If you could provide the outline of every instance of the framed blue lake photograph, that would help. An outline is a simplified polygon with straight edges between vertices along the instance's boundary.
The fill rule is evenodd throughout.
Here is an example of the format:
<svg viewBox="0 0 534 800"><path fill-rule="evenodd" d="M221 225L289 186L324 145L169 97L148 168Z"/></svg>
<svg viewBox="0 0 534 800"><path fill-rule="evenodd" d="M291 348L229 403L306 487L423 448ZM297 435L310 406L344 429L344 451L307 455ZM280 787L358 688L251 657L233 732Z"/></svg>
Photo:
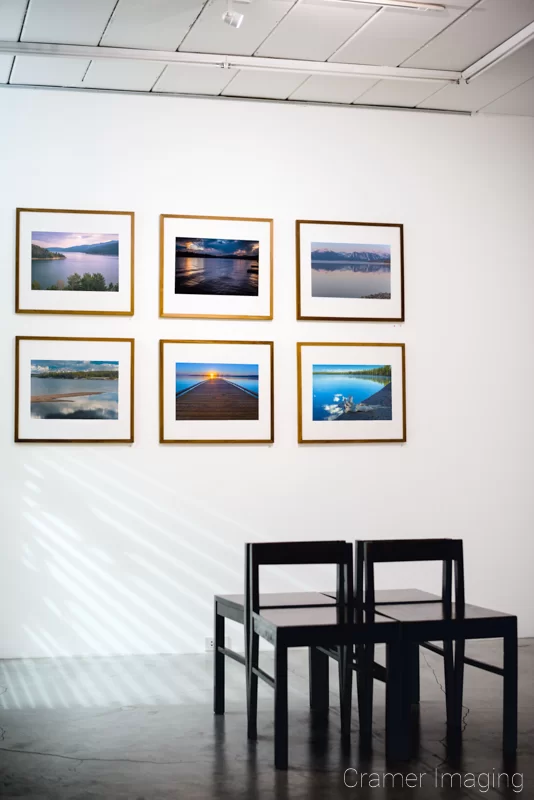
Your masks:
<svg viewBox="0 0 534 800"><path fill-rule="evenodd" d="M160 215L160 316L165 317L248 319L272 319L273 239L273 221L269 219L178 215Z"/></svg>
<svg viewBox="0 0 534 800"><path fill-rule="evenodd" d="M331 222L307 220L298 220L296 225L297 271L297 319L303 320L404 321L404 283L403 228L401 224L385 223Z"/></svg>
<svg viewBox="0 0 534 800"><path fill-rule="evenodd" d="M132 315L134 310L134 212L39 209L19 208L17 212L16 303L16 313L43 313L109 315Z"/></svg>
<svg viewBox="0 0 534 800"><path fill-rule="evenodd" d="M405 361L404 344L297 343L298 378L298 437L300 443L365 442L406 442Z"/></svg>

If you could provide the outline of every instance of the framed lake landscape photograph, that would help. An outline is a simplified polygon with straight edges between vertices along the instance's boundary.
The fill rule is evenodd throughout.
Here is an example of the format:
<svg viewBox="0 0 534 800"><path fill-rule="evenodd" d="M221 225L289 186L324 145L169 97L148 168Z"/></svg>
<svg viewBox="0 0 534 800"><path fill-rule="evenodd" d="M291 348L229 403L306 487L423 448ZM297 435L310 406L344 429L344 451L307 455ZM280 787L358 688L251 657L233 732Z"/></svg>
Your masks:
<svg viewBox="0 0 534 800"><path fill-rule="evenodd" d="M297 220L296 226L297 284L297 320L332 320L400 322L404 320L404 288L403 225L390 223L329 222L313 220Z"/></svg>
<svg viewBox="0 0 534 800"><path fill-rule="evenodd" d="M132 315L134 311L134 213L118 211L91 211L18 208L17 213L16 250L16 313L88 314L93 315Z"/></svg>
<svg viewBox="0 0 534 800"><path fill-rule="evenodd" d="M160 215L160 317L216 318L269 320L273 314L273 219L174 215Z"/></svg>
<svg viewBox="0 0 534 800"><path fill-rule="evenodd" d="M404 344L310 343L297 343L298 393L298 442L303 443L331 443L406 442L406 421L405 354Z"/></svg>
<svg viewBox="0 0 534 800"><path fill-rule="evenodd" d="M15 412L15 442L65 442L106 443L133 442L134 382L134 339L123 339L18 336L16 341Z"/></svg>
<svg viewBox="0 0 534 800"><path fill-rule="evenodd" d="M273 366L273 342L231 341L160 340L160 443L271 443L274 439Z"/></svg>

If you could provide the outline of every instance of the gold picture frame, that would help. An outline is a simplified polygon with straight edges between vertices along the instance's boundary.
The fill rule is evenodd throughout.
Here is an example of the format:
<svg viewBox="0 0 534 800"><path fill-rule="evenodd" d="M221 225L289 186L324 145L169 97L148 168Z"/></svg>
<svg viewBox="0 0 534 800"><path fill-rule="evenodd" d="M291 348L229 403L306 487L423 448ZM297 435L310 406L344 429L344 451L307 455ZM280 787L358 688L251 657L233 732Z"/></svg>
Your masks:
<svg viewBox="0 0 534 800"><path fill-rule="evenodd" d="M297 342L297 396L298 440L299 444L331 444L402 443L406 442L406 374L405 343L304 342ZM354 426L345 430L347 434L344 438L340 435L335 437L327 433L323 436L315 435L307 436L305 432L313 431L317 421L313 415L313 396L305 420L303 410L304 405L303 382L305 369L309 372L311 366L308 359L305 367L303 355L305 348L375 348L380 355L387 347L395 351L401 356L395 358L395 372L390 373L390 388L392 381L397 382L399 377L401 386L396 392L395 397L389 399L391 410L391 421L393 421L393 410L397 408L396 426L391 425L391 430L398 431L400 435L388 435L385 426L381 431L387 435L351 436ZM318 423L320 433L325 425L367 425L368 421L374 424L376 419L365 417L363 412L361 418L349 417L347 413L345 421L340 419L341 414L324 419ZM307 381L307 388L315 397L320 395L313 382L314 377L312 365L312 379ZM335 427L327 429L342 434L345 429ZM379 420L379 425L389 425L390 418ZM317 355L321 361L329 358L325 352ZM347 360L339 355L337 360L345 366ZM366 357L376 355L372 350L366 350ZM362 405L360 400L352 413L357 412L357 407ZM338 396L339 392L336 388L333 393L334 397ZM367 428L376 431L376 425ZM340 373L334 369L332 376ZM330 366L336 366L335 359ZM365 363L365 358L359 360ZM332 415L337 410L333 408Z"/></svg>
<svg viewBox="0 0 534 800"><path fill-rule="evenodd" d="M62 209L32 208L16 208L16 272L15 295L15 312L22 314L64 314L102 316L133 316L135 308L135 288L134 284L135 270L135 215L134 211ZM126 262L128 266L127 270L129 286L122 302L126 301L127 308L108 310L104 309L66 308L37 308L25 305L22 299L28 292L21 287L23 269L21 264L22 256L21 240L22 218L23 214L52 214L98 216L113 216L129 218L128 234L130 255ZM85 295L108 294L104 292L85 292ZM61 292L62 296L74 293L68 292ZM120 290L117 294L120 301Z"/></svg>
<svg viewBox="0 0 534 800"><path fill-rule="evenodd" d="M184 340L162 339L159 344L159 420L160 444L272 444L274 440L274 341L233 340ZM212 348L222 348L223 355L217 355L226 359L235 347L248 346L249 350L256 348L267 348L267 360L263 354L263 379L267 378L269 386L267 394L268 406L262 425L257 427L265 430L268 435L243 437L229 436L198 436L170 437L166 435L166 428L173 426L167 420L166 407L172 395L175 405L177 396L176 387L176 361L172 387L165 382L166 368L174 362L170 359L167 365L165 350L167 346L176 346L176 358L181 348L193 353L198 347L199 353L210 352ZM261 400L262 368L260 365L258 377L258 422L260 422L261 410ZM180 394L183 395L197 387L193 386ZM197 366L205 362L192 362ZM262 363L258 353L258 364ZM200 423L207 418L201 416ZM230 419L226 416L222 421Z"/></svg>
<svg viewBox="0 0 534 800"><path fill-rule="evenodd" d="M272 218L265 218L222 216L210 216L175 214L160 214L160 259L159 282L159 316L164 318L217 319L272 320L273 316L273 262L274 222ZM187 309L176 311L170 310L166 306L170 305L166 291L166 267L169 272L169 266L166 262L166 242L165 235L166 223L171 220L181 220L200 221L210 227L214 225L218 227L218 223L249 223L261 226L268 226L268 234L267 238L269 251L267 261L268 274L266 279L259 278L260 284L258 297L261 301L261 306L265 308L265 313L242 313L220 312L213 308L208 311L202 309L203 301L197 299L203 295L188 294L183 296L188 299L188 305L192 305L190 298L194 297L195 306L197 310ZM262 292L268 292L268 300L259 297ZM229 300L222 293L220 306L224 305L224 299ZM228 298L234 302L234 297ZM228 235L228 239L235 238ZM173 275L175 267L175 262L173 266ZM217 305L210 301L210 305ZM238 298L244 300L247 298Z"/></svg>
<svg viewBox="0 0 534 800"><path fill-rule="evenodd" d="M15 401L14 424L14 442L19 443L40 443L113 444L125 443L130 444L134 442L134 409L135 349L135 340L130 338L86 337L17 336L15 340ZM127 436L102 438L70 437L51 437L21 436L21 345L25 342L70 342L129 345L129 349L125 348L128 360L129 376L127 383L129 387L128 398L128 419L124 426ZM66 395L70 398L80 396L79 392ZM66 424L72 425L76 421L72 420L66 420ZM51 395L54 402L56 395ZM27 420L23 425L27 427ZM94 391L89 394L98 394Z"/></svg>
<svg viewBox="0 0 534 800"><path fill-rule="evenodd" d="M404 322L405 314L404 271L404 227L402 223L362 222L318 220L297 220L295 224L296 250L296 296L297 320L311 321L380 322ZM332 232L338 227L343 230L349 227L354 229L353 236L357 229L398 229L398 242L394 236L392 242L394 253L395 271L392 267L391 252L389 256L390 285L393 281L395 298L391 294L391 285L389 299L373 299L372 295L367 297L338 297L332 294L316 297L305 289L303 275L303 226L317 226L317 236L321 234L321 227L325 226L325 237L329 225ZM361 304L362 298L367 303L374 303L368 309L370 314L363 314L364 309ZM351 299L353 308L360 311L351 312L348 307ZM379 311L386 312L381 316L375 316ZM388 303L388 306L375 305L378 303ZM333 313L337 307L339 313ZM314 310L316 313L304 313ZM391 238L387 233L384 238ZM363 238L370 238L368 234ZM323 312L321 306L325 307Z"/></svg>

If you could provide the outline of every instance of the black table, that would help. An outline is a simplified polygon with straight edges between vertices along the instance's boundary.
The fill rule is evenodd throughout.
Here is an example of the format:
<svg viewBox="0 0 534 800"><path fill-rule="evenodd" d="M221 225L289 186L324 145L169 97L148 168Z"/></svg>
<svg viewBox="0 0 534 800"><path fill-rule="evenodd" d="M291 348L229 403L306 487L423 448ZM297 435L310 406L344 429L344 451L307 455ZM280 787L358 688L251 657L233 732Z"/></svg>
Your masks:
<svg viewBox="0 0 534 800"><path fill-rule="evenodd" d="M374 617L361 625L352 625L352 644L386 643L387 660L386 747L392 760L408 758L406 727L410 702L418 701L419 645L441 653L441 649L430 643L451 640L456 641L455 676L456 691L461 695L463 688L463 665L467 664L500 675L503 679L503 748L506 755L514 755L517 745L517 620L515 616L466 604L464 615L458 615L453 604L450 614L446 612L439 596L415 589L376 590ZM335 591L299 592L263 594L260 599L263 634L286 647L310 646L310 705L315 708L328 706L328 664L317 656L316 646L328 647L334 641L339 643L339 631L335 631L336 624ZM244 595L220 595L215 597L215 641L214 709L216 714L224 714L224 658L229 657L245 665L245 656L225 648L224 635L225 617L244 624ZM504 662L502 669L464 656L465 639L503 638ZM275 703L280 721L287 714L287 688L282 681L278 699ZM447 714L452 734L461 738L461 718ZM284 753L278 752L278 762L284 762ZM287 743L282 740L282 749L287 753ZM370 740L370 729L363 733Z"/></svg>

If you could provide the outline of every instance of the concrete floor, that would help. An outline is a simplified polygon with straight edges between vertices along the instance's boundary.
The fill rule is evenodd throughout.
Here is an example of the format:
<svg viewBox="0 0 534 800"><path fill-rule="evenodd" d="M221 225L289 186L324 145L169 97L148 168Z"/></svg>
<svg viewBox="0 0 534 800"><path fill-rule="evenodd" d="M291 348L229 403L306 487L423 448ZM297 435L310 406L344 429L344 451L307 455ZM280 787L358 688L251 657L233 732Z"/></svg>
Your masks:
<svg viewBox="0 0 534 800"><path fill-rule="evenodd" d="M464 748L461 762L450 768L445 762L444 696L441 689L443 666L440 658L424 650L421 657L420 741L418 754L402 772L426 773L416 785L413 779L398 788L384 787L386 767L384 760L384 694L382 685L376 683L374 752L372 758L363 764L358 755L357 712L354 716L352 752L341 751L335 671L331 677L331 707L327 729L312 719L308 707L307 652L293 651L290 661L290 770L283 774L273 769L273 721L271 689L260 684L259 742L248 744L245 731L244 672L240 665L227 661L227 712L224 718L212 714L212 658L206 655L20 660L0 662L0 797L47 800L153 800L223 798L261 800L332 800L355 797L371 800L395 800L400 797L431 798L534 798L534 640L520 641L519 749L516 764L508 765L510 788L500 777L500 789L494 788L503 769L501 757L501 680L495 676L466 667ZM468 647L468 653L498 664L501 657L501 642L480 642ZM374 774L354 789L345 787L342 774L348 767ZM441 771L458 772L453 790L440 788ZM270 654L261 654L268 669ZM438 767L438 788L434 771Z"/></svg>

